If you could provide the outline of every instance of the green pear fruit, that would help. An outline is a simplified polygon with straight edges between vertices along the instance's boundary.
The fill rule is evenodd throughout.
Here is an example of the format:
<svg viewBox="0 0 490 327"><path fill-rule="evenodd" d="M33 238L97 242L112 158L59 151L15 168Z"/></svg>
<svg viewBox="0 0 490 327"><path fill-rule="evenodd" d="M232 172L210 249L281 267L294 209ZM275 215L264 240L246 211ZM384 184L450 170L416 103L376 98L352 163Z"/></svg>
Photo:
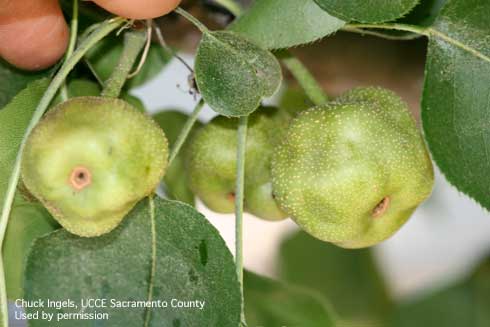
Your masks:
<svg viewBox="0 0 490 327"><path fill-rule="evenodd" d="M28 189L48 210L62 226L72 233L81 236L89 237L101 235L114 229L137 202L154 191L165 172L168 154L168 145L165 135L155 122L122 100L97 97L76 97L54 107L36 127L28 138L23 155L22 168L23 181Z"/></svg>
<svg viewBox="0 0 490 327"><path fill-rule="evenodd" d="M251 187L247 187L246 191L245 200L245 205L246 211L258 217L268 220L273 221L277 221L285 219L288 216L281 210L280 210L275 200L273 193L271 181L270 180L260 185L254 185Z"/></svg>
<svg viewBox="0 0 490 327"><path fill-rule="evenodd" d="M166 194L169 198L185 202L191 205L195 205L195 197L189 186L184 155L189 142L186 142L179 153L168 168L164 178L164 185ZM153 117L164 131L168 139L170 147L174 145L178 137L189 117L187 114L174 110L168 110L157 113ZM196 121L188 138L191 139L196 130L202 126L200 122Z"/></svg>
<svg viewBox="0 0 490 327"><path fill-rule="evenodd" d="M431 193L434 181L433 168L425 143L405 103L395 93L378 88L354 89L334 102L302 112L291 122L283 141L274 153L272 161L272 181L274 193L279 204L305 231L317 238L347 248L360 248L374 245L390 237L405 223L414 211Z"/></svg>
<svg viewBox="0 0 490 327"><path fill-rule="evenodd" d="M187 153L187 160L190 186L194 193L202 200L205 205L215 212L230 213L234 211L237 153L237 133L238 119L219 116L197 131L190 143ZM249 116L246 147L244 205L245 210L263 219L272 220L285 219L285 215L278 207L273 196L271 187L266 186L271 183L270 168L271 156L274 148L278 143L281 135L287 126L290 117L286 112L276 108L268 107L261 107Z"/></svg>

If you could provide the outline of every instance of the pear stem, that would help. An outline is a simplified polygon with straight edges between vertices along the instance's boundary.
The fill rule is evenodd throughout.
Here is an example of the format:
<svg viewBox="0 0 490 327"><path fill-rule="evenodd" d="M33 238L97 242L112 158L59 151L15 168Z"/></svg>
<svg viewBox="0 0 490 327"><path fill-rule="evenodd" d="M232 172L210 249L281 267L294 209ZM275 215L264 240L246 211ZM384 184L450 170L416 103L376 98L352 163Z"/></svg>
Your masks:
<svg viewBox="0 0 490 327"><path fill-rule="evenodd" d="M70 38L69 42L65 56L65 60L72 55L76 45L78 33L78 0L73 0L72 18L70 25ZM67 86L65 81L62 86L60 93L62 100L65 101L68 99L68 91Z"/></svg>
<svg viewBox="0 0 490 327"><path fill-rule="evenodd" d="M233 0L215 0L214 2L221 6L227 10L236 17L240 16L242 14L243 10L242 5L237 2L236 2Z"/></svg>
<svg viewBox="0 0 490 327"><path fill-rule="evenodd" d="M291 73L298 82L305 92L308 97L314 104L318 106L324 104L328 101L328 97L324 91L321 86L308 69L302 62L288 51L283 51L278 54L282 62Z"/></svg>
<svg viewBox="0 0 490 327"><path fill-rule="evenodd" d="M199 29L203 34L209 32L208 28L196 18L193 16L188 12L180 7L177 7L175 10L176 13L180 15L186 19Z"/></svg>
<svg viewBox="0 0 490 327"><path fill-rule="evenodd" d="M123 51L116 66L108 80L105 83L105 87L101 94L102 96L115 98L118 97L124 85L130 74L130 72L136 61L147 39L147 34L142 31L129 31L124 34L124 44Z"/></svg>
<svg viewBox="0 0 490 327"><path fill-rule="evenodd" d="M5 197L3 201L3 206L0 218L0 260L4 260L1 256L1 249L5 235L10 214L20 175L22 154L26 144L28 137L41 118L59 89L65 80L69 73L90 49L102 39L113 31L126 21L122 18L116 18L105 21L97 29L87 36L77 49L63 64L59 71L57 72L36 108L22 140L10 178ZM3 266L4 265L0 265L0 304L1 308L0 313L0 318L3 327L8 327L8 306Z"/></svg>
<svg viewBox="0 0 490 327"><path fill-rule="evenodd" d="M235 243L236 247L235 254L237 277L240 285L241 301L241 322L242 326L246 326L244 310L243 281L243 218L244 196L245 161L245 157L247 133L248 116L243 116L239 118L239 122L237 136L238 145L237 148L237 164L236 179L235 202L235 215L236 219L235 224Z"/></svg>
<svg viewBox="0 0 490 327"><path fill-rule="evenodd" d="M168 166L170 166L172 162L178 154L181 148L185 142L189 135L200 113L204 106L204 100L201 99L195 107L191 115L187 120L170 152L168 163Z"/></svg>

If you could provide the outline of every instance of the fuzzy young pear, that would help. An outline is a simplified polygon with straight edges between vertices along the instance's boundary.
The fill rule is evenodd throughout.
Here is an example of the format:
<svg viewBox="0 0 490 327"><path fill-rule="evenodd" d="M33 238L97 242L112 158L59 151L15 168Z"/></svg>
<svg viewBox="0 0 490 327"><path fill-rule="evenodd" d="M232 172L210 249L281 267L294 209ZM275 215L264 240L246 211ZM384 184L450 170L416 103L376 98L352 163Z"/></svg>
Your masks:
<svg viewBox="0 0 490 327"><path fill-rule="evenodd" d="M390 237L406 222L414 211L431 193L434 180L433 167L423 139L405 103L391 91L378 88L366 88L350 91L334 102L302 112L290 125L282 143L274 153L272 161L272 184L278 203L303 229L315 237L348 248L360 248L374 245Z"/></svg>
<svg viewBox="0 0 490 327"><path fill-rule="evenodd" d="M194 192L211 210L222 213L230 213L234 211L237 153L237 133L238 119L219 116L199 130L189 144L187 161L191 188ZM270 170L271 155L289 121L290 117L286 112L276 108L268 107L261 107L250 115L247 134L245 170L245 181L244 202L245 210L261 218L269 220L283 220L286 216L278 207L272 194Z"/></svg>
<svg viewBox="0 0 490 327"><path fill-rule="evenodd" d="M163 176L167 165L168 147L167 140L163 132L155 122L122 100L97 97L76 97L54 107L36 127L28 138L23 155L22 172L23 181L30 192L39 199L61 225L69 231L80 236L90 237L100 235L113 230L139 200L153 192Z"/></svg>

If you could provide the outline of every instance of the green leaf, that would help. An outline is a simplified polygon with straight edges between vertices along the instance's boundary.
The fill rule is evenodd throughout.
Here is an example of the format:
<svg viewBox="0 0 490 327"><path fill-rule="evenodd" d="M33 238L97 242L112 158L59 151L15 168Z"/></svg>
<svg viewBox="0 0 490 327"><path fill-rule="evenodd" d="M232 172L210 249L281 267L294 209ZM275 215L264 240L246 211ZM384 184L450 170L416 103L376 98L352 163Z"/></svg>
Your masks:
<svg viewBox="0 0 490 327"><path fill-rule="evenodd" d="M371 324L375 325L383 321L392 308L392 304L381 276L375 264L371 253L369 249L355 250L343 249L316 239L301 231L285 241L281 246L280 259L280 277L284 280L291 283L321 292L331 303L345 325L362 326Z"/></svg>
<svg viewBox="0 0 490 327"><path fill-rule="evenodd" d="M490 257L487 257L485 261L481 264L475 272L472 277L473 286L472 288L475 293L475 300L476 304L475 307L476 311L475 316L478 323L478 327L490 326L490 311L487 309L490 308Z"/></svg>
<svg viewBox="0 0 490 327"><path fill-rule="evenodd" d="M415 25L422 26L429 26L433 24L441 9L443 7L447 0L423 0L406 16L401 18L398 22L402 23Z"/></svg>
<svg viewBox="0 0 490 327"><path fill-rule="evenodd" d="M181 150L167 169L164 178L165 193L169 198L181 201L193 205L195 204L195 197L189 186L187 178L187 170L185 164L184 154L186 150L188 142L186 142ZM172 148L189 117L188 115L176 110L165 110L153 116L154 119L164 131L169 143L170 148ZM203 125L198 121L196 121L189 136L190 140L196 129Z"/></svg>
<svg viewBox="0 0 490 327"><path fill-rule="evenodd" d="M99 84L90 80L86 79L73 79L67 83L67 94L69 98L83 96L98 96L101 91ZM56 97L52 100L52 105L56 105L64 101L61 95L61 90L58 90Z"/></svg>
<svg viewBox="0 0 490 327"><path fill-rule="evenodd" d="M302 111L310 108L314 106L314 105L303 90L297 87L288 87L283 92L280 97L278 106L283 110L287 111L290 115L294 117Z"/></svg>
<svg viewBox="0 0 490 327"><path fill-rule="evenodd" d="M401 303L395 312L392 323L389 326L396 327L429 326L459 327L463 326L474 327L483 327L490 326L490 314L488 308L490 308L490 260L487 259L476 271L471 277L448 287L434 292L430 294L407 302Z"/></svg>
<svg viewBox="0 0 490 327"><path fill-rule="evenodd" d="M245 271L244 276L244 287L245 309L246 318L248 326L264 326L271 327L294 326L323 327L335 326L334 320L335 316L332 311L328 302L319 294L312 291L283 283Z"/></svg>
<svg viewBox="0 0 490 327"><path fill-rule="evenodd" d="M229 116L243 116L252 113L259 105L263 98L272 96L279 88L282 77L281 68L276 58L269 52L233 32L219 31L204 33L197 53L195 65L195 76L199 91L208 105L215 111L222 115Z"/></svg>
<svg viewBox="0 0 490 327"><path fill-rule="evenodd" d="M142 100L138 97L123 91L120 96L121 99L127 102L140 111L144 113L146 112L146 108Z"/></svg>
<svg viewBox="0 0 490 327"><path fill-rule="evenodd" d="M377 23L395 20L407 14L418 4L419 0L399 0L395 1L391 0L373 0L369 1L361 0L315 0L316 3L330 14L341 19L349 22L354 21L366 23Z"/></svg>
<svg viewBox="0 0 490 327"><path fill-rule="evenodd" d="M16 94L22 90L30 83L38 79L45 77L49 74L49 71L35 72L26 72L15 68L4 61L0 59L0 108L2 108L8 104Z"/></svg>
<svg viewBox="0 0 490 327"><path fill-rule="evenodd" d="M86 79L74 79L68 82L67 89L69 98L84 96L99 96L102 90L99 84L93 81ZM146 111L145 107L142 101L137 97L128 93L127 91L122 91L120 98L125 101L132 105L136 108L142 112ZM53 101L53 105L63 102L59 91L56 98Z"/></svg>
<svg viewBox="0 0 490 327"><path fill-rule="evenodd" d="M239 326L241 304L239 288L232 256L218 232L202 215L189 206L182 203L154 198L153 202L147 199L142 200L115 231L97 238L80 238L63 230L57 231L36 241L28 257L25 281L25 298L30 299L71 299L77 302L78 308L43 308L50 313L75 313L81 310L80 299L114 299L118 301L143 301L152 300L168 301L168 308L85 308L85 313L108 313L111 317L102 325L115 327L126 326ZM171 308L171 299L186 301L195 300L206 301L203 309L193 308ZM82 320L64 320L55 323L56 326L87 326L87 322ZM32 320L29 326L53 326L52 322ZM28 312L35 312L36 308L30 308Z"/></svg>
<svg viewBox="0 0 490 327"><path fill-rule="evenodd" d="M345 22L334 17L319 8L317 4L312 0L296 0L292 1L276 0L257 0L250 8L231 25L231 30L243 35L254 41L263 48L270 49L278 49L291 47L313 42L335 32L344 26Z"/></svg>
<svg viewBox="0 0 490 327"><path fill-rule="evenodd" d="M424 27L428 27L433 24L439 13L447 0L422 0L409 14L395 21L395 23L414 25ZM409 40L424 36L423 35L411 32L395 30L370 30L373 32L382 37L384 36L390 39Z"/></svg>
<svg viewBox="0 0 490 327"><path fill-rule="evenodd" d="M431 326L458 327L464 326L473 327L477 327L473 323L473 301L470 289L463 284L453 286L450 288L436 292L426 297L410 302L401 304L395 313L391 326L396 327Z"/></svg>
<svg viewBox="0 0 490 327"><path fill-rule="evenodd" d="M105 82L110 76L118 62L123 50L123 41L121 37L112 36L102 40L89 51L86 56L86 59L94 74L96 75L100 82ZM156 76L167 64L171 60L171 55L159 45L153 44L150 48L145 63L140 72L126 83L126 88L133 88L142 85Z"/></svg>
<svg viewBox="0 0 490 327"><path fill-rule="evenodd" d="M13 300L23 297L23 280L24 264L29 250L34 240L58 228L58 226L55 221L51 216L40 204L23 203L15 205L12 211L7 229L2 251L5 268L6 282L8 298Z"/></svg>
<svg viewBox="0 0 490 327"><path fill-rule="evenodd" d="M67 89L68 89L68 97L91 96L97 96L100 94L101 90L100 86L96 83L92 81L85 79L74 79L68 83Z"/></svg>
<svg viewBox="0 0 490 327"><path fill-rule="evenodd" d="M462 192L473 198L486 208L490 210L490 177L488 173L490 166L490 130L488 126L490 106L490 27L488 16L490 9L490 2L485 0L449 0L430 31L431 36L429 45L422 105L422 118L426 138L435 161L448 180Z"/></svg>
<svg viewBox="0 0 490 327"><path fill-rule="evenodd" d="M49 79L43 79L31 83L17 95L12 100L9 104L0 111L0 203L3 203L10 178L14 166L17 154L25 132L38 103L43 95L49 84Z"/></svg>

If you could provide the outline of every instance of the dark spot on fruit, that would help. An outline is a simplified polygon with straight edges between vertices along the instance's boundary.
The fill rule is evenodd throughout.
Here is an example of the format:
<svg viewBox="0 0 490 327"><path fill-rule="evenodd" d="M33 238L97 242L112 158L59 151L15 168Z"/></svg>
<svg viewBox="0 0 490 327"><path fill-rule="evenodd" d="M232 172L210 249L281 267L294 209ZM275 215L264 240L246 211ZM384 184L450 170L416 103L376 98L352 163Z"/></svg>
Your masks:
<svg viewBox="0 0 490 327"><path fill-rule="evenodd" d="M235 193L233 192L232 192L227 195L227 199L232 202L234 202L236 197Z"/></svg>
<svg viewBox="0 0 490 327"><path fill-rule="evenodd" d="M388 197L386 197L382 199L373 210L372 213L373 218L377 218L382 216L388 209L390 204L390 198Z"/></svg>
<svg viewBox="0 0 490 327"><path fill-rule="evenodd" d="M207 264L208 260L208 251L206 243L206 241L202 239L199 245L199 251L201 264L204 266Z"/></svg>

